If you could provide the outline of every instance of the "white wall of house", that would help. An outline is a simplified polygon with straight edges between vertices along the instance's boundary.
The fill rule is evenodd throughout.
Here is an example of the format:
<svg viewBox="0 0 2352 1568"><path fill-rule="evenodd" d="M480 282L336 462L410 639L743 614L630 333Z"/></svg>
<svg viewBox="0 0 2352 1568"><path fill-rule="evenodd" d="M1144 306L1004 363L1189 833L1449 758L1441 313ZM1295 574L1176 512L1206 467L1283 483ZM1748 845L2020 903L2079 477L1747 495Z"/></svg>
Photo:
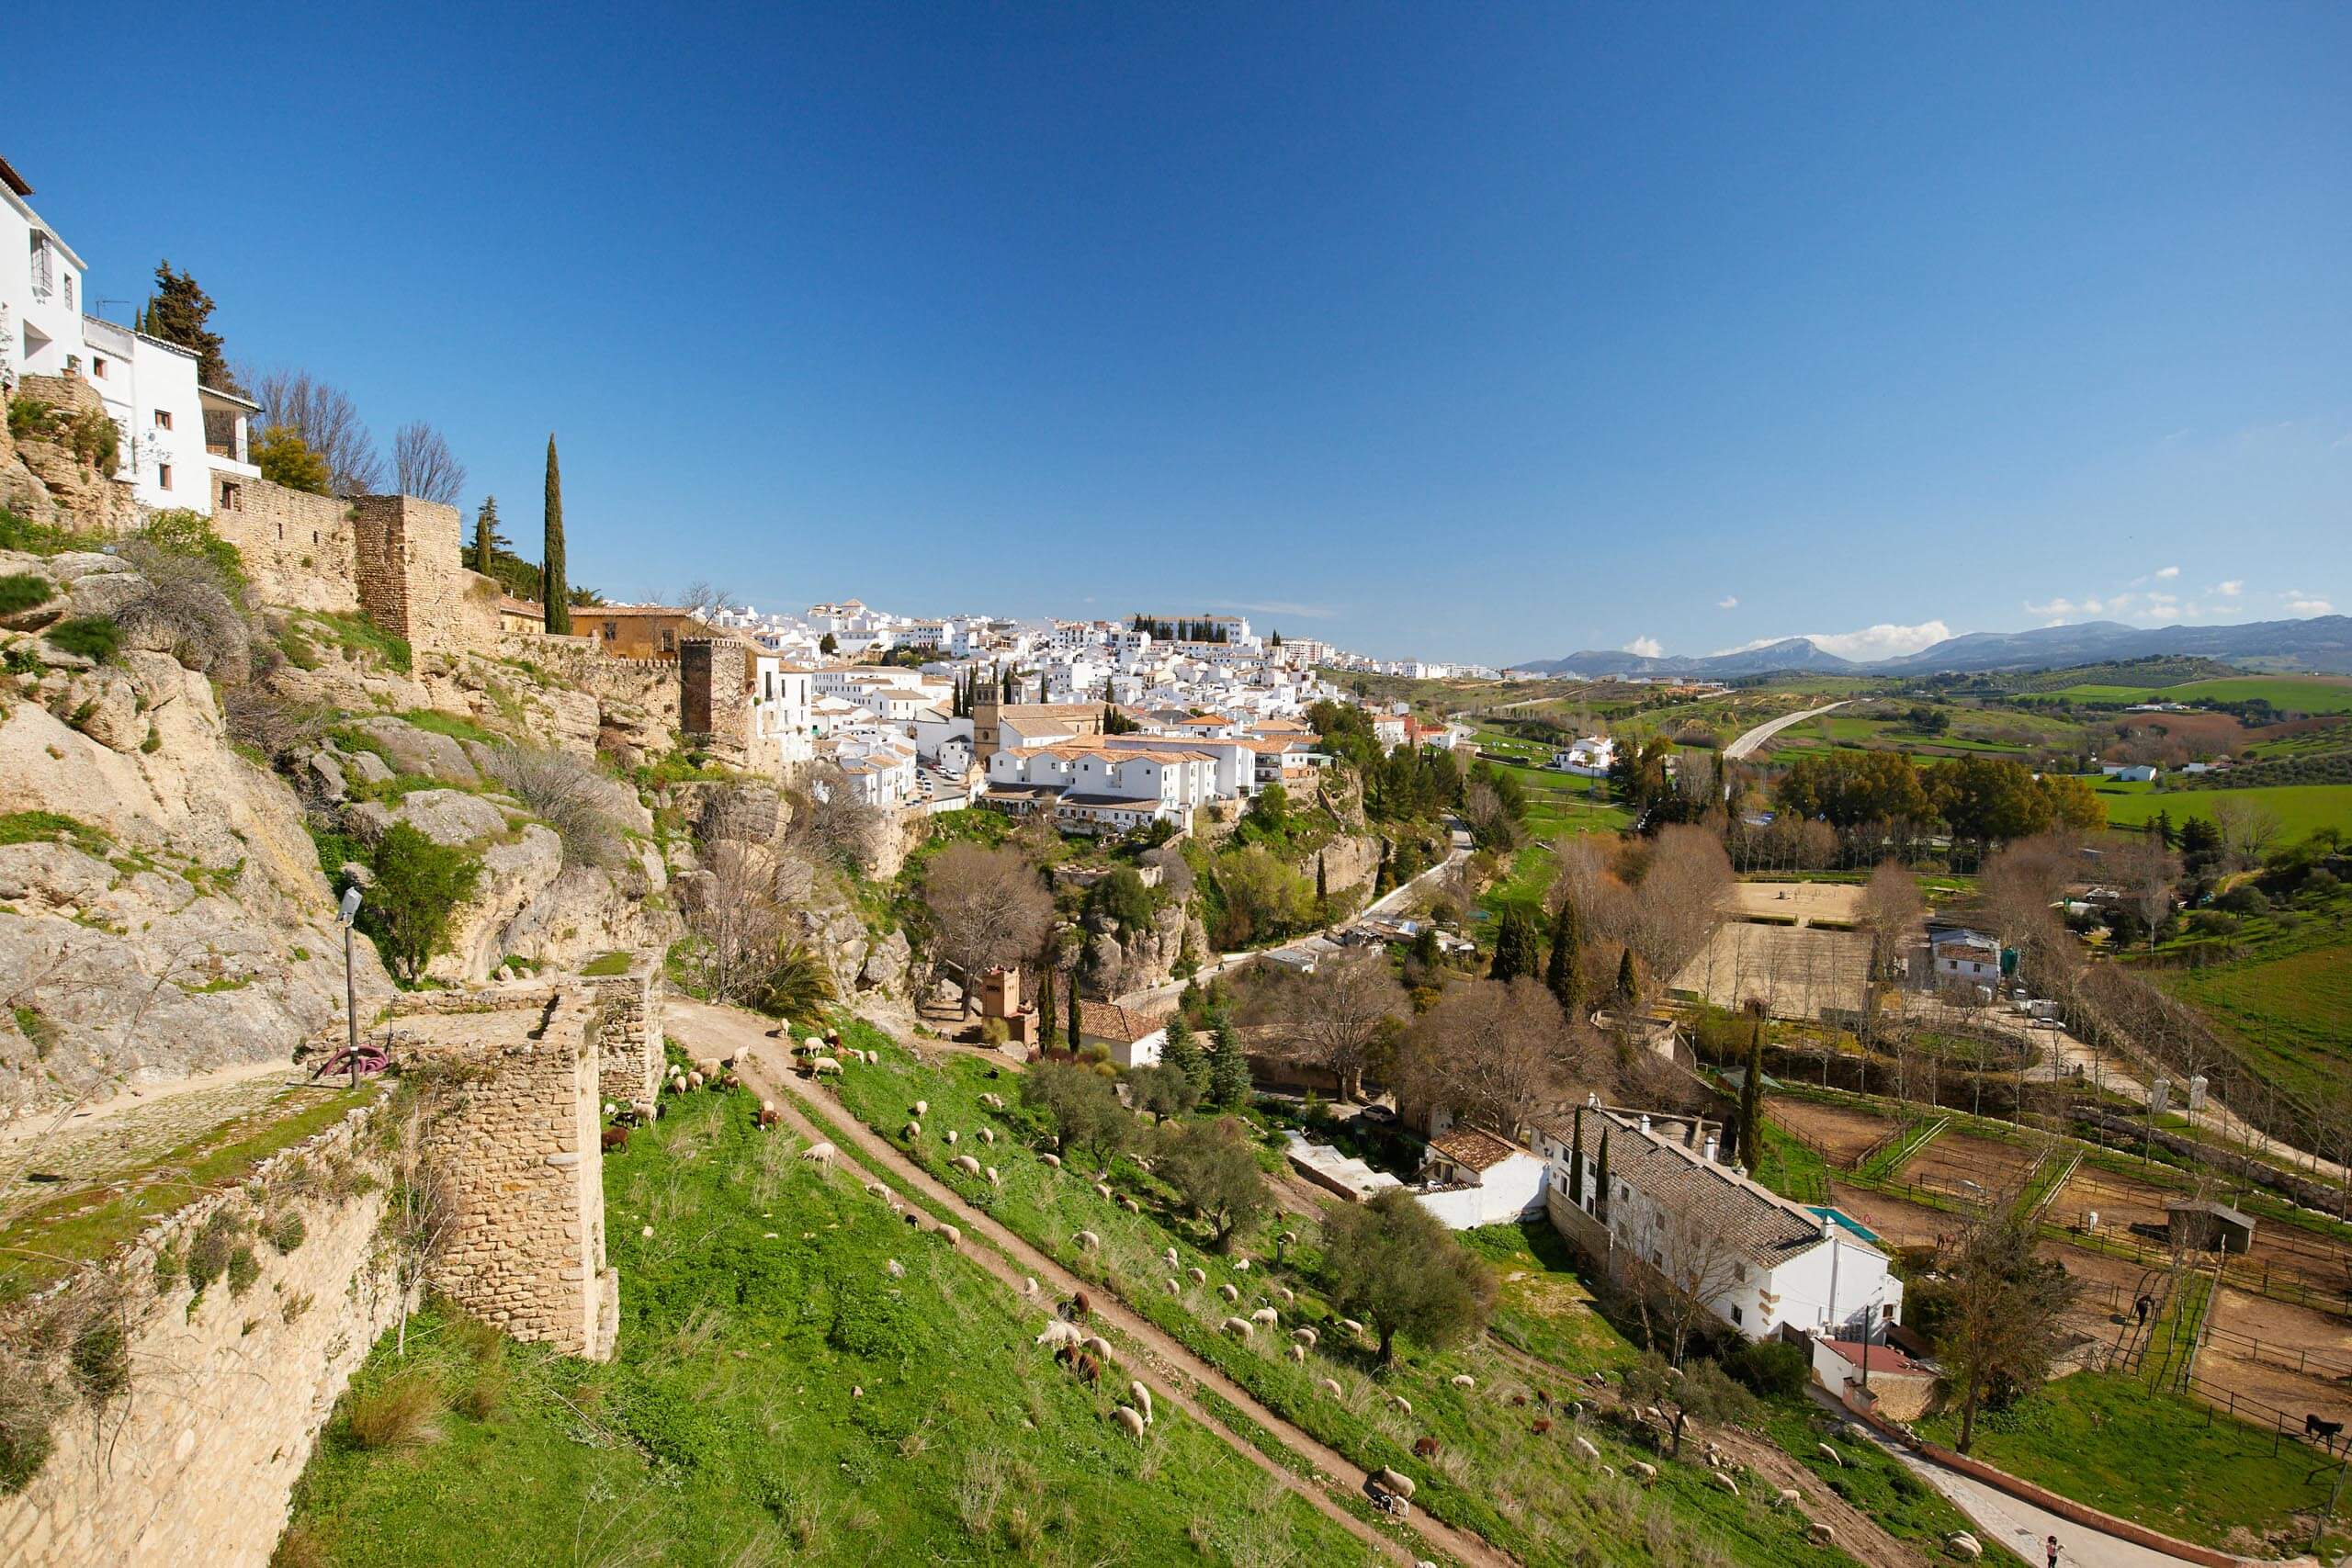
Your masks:
<svg viewBox="0 0 2352 1568"><path fill-rule="evenodd" d="M123 434L117 477L131 482L136 502L150 509L188 509L209 515L211 510L211 490L195 354L95 317L85 317L82 329L86 351L84 374Z"/></svg>
<svg viewBox="0 0 2352 1568"><path fill-rule="evenodd" d="M1466 1229L1492 1224L1514 1223L1544 1207L1548 1166L1532 1153L1519 1153L1481 1173L1477 1184L1415 1194L1416 1201L1453 1229Z"/></svg>
<svg viewBox="0 0 2352 1568"><path fill-rule="evenodd" d="M82 333L83 306L86 301L85 264L22 197L0 185L0 308L6 310L10 333L7 355L11 375L62 375L71 363L77 366L87 363Z"/></svg>

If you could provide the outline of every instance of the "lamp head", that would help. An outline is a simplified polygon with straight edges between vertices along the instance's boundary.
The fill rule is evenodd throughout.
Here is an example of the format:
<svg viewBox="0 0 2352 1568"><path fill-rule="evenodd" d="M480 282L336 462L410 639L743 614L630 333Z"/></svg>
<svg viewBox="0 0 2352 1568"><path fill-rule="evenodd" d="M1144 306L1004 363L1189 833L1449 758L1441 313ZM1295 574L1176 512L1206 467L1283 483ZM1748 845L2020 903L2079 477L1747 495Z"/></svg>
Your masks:
<svg viewBox="0 0 2352 1568"><path fill-rule="evenodd" d="M350 886L345 891L338 910L338 919L340 923L347 926L353 923L362 901L362 894L357 886Z"/></svg>

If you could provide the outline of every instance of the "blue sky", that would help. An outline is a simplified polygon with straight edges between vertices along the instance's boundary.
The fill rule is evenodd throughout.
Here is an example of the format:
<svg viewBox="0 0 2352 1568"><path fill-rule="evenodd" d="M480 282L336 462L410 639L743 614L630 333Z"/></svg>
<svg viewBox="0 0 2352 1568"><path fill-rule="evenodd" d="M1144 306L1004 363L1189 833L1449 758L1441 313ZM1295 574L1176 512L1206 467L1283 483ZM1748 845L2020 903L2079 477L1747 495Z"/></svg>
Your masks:
<svg viewBox="0 0 2352 1568"><path fill-rule="evenodd" d="M852 594L891 609L1109 615L1221 607L1374 652L1503 660L1622 645L1703 652L1790 633L1831 635L1839 652L1907 651L1935 634L2084 618L2247 620L2352 606L2352 9L2337 6L855 6L629 12L589 6L536 19L422 3L400 7L83 8L11 39L9 157L94 270L91 295L136 298L159 254L198 274L241 361L304 367L349 389L384 441L407 419L440 424L517 535L536 539L542 443L560 434L574 578L632 598L707 576L769 607Z"/></svg>

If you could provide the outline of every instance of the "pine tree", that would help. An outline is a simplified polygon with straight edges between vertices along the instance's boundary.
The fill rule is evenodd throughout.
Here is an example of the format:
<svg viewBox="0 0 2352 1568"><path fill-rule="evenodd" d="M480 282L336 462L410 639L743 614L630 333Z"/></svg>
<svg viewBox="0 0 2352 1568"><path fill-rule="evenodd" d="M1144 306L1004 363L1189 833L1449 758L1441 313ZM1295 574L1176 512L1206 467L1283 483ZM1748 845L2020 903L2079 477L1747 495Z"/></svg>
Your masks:
<svg viewBox="0 0 2352 1568"><path fill-rule="evenodd" d="M1564 1013L1573 1020L1580 1013L1583 998L1581 921L1572 899L1564 897L1555 922L1544 983L1561 1007Z"/></svg>
<svg viewBox="0 0 2352 1568"><path fill-rule="evenodd" d="M1074 1055L1080 1052L1082 1034L1081 1005L1077 968L1074 964L1069 977L1069 998L1067 1041L1069 1050Z"/></svg>
<svg viewBox="0 0 2352 1568"><path fill-rule="evenodd" d="M1750 1005L1751 1032L1745 1074L1738 1103L1737 1158L1752 1171L1758 1168L1761 1154L1760 1111L1763 1074L1764 1014L1760 1006Z"/></svg>
<svg viewBox="0 0 2352 1568"><path fill-rule="evenodd" d="M1504 983L1533 973L1537 966L1536 938L1532 920L1522 908L1513 908L1505 912L1498 930L1488 977Z"/></svg>
<svg viewBox="0 0 2352 1568"><path fill-rule="evenodd" d="M1207 1098L1211 1081L1210 1063L1186 1019L1180 1011L1170 1022L1161 1055L1162 1062L1182 1070L1192 1084L1197 1097Z"/></svg>
<svg viewBox="0 0 2352 1568"><path fill-rule="evenodd" d="M1229 1021L1220 1019L1215 1030L1216 1047L1211 1066L1211 1098L1219 1108L1230 1110L1238 1109L1246 1103L1250 1091L1251 1080L1246 1058Z"/></svg>
<svg viewBox="0 0 2352 1568"><path fill-rule="evenodd" d="M2176 832L2167 810L2160 810L2154 818L2152 826L2154 835L2167 847L2173 846L2176 840Z"/></svg>
<svg viewBox="0 0 2352 1568"><path fill-rule="evenodd" d="M496 502L494 496L485 496L478 515L471 570L485 576L492 575L495 551L501 542Z"/></svg>
<svg viewBox="0 0 2352 1568"><path fill-rule="evenodd" d="M1596 1164L1595 1181L1596 1217L1605 1225L1609 1217L1610 1174L1610 1131L1604 1123Z"/></svg>
<svg viewBox="0 0 2352 1568"><path fill-rule="evenodd" d="M1621 1007L1628 1009L1637 1006L1640 1000L1640 987L1637 963L1629 946L1623 951L1616 981L1616 997Z"/></svg>
<svg viewBox="0 0 2352 1568"><path fill-rule="evenodd" d="M567 583L560 480L556 441L551 432L547 449L544 499L544 531L542 581L543 622L546 631L554 635L570 635L573 627Z"/></svg>
<svg viewBox="0 0 2352 1568"><path fill-rule="evenodd" d="M1572 1206L1581 1208L1583 1204L1585 1181L1584 1171L1581 1107L1575 1113L1573 1123L1568 1196Z"/></svg>
<svg viewBox="0 0 2352 1568"><path fill-rule="evenodd" d="M197 378L199 385L231 392L242 392L226 365L222 335L209 329L209 319L216 304L189 274L174 271L167 260L160 261L154 274L158 291L150 297L140 313L141 331L194 352L198 358Z"/></svg>

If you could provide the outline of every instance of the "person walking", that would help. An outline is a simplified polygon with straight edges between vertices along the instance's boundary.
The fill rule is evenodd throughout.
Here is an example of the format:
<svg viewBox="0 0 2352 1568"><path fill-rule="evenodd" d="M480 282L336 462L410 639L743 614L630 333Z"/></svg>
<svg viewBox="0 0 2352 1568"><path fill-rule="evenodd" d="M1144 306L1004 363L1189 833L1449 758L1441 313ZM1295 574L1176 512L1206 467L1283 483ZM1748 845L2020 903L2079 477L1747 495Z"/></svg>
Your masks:
<svg viewBox="0 0 2352 1568"><path fill-rule="evenodd" d="M2049 1568L2058 1568L2061 1550L2058 1538L2053 1534L2047 1536L2045 1543L2046 1561Z"/></svg>

